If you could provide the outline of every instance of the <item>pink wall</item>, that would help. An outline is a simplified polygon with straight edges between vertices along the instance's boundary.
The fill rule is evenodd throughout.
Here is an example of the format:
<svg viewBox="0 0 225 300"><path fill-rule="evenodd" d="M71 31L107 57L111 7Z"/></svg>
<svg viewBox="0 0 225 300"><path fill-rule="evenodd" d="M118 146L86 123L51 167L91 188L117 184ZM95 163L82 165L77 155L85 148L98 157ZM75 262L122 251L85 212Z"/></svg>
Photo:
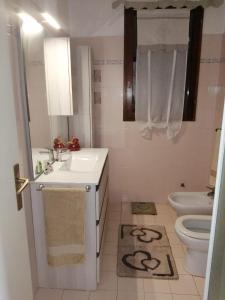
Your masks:
<svg viewBox="0 0 225 300"><path fill-rule="evenodd" d="M94 70L100 70L97 75L101 74L101 82L96 77L95 87L96 102L94 106L95 116L95 147L108 147L110 151L110 196L112 201L118 201L124 198L130 200L165 202L169 193L180 190L193 191L203 191L208 183L211 156L213 144L215 124L219 123L223 100L222 96L211 92L208 87L218 85L221 68L221 55L222 35L205 35L203 39L202 60L200 74L197 114L196 122L184 122L180 135L173 141L167 140L166 135L154 133L151 141L142 138L139 133L139 124L135 122L122 122L123 98L123 37L90 38L74 39L73 42L77 44L88 44L93 48L94 62ZM186 188L179 187L184 181Z"/></svg>

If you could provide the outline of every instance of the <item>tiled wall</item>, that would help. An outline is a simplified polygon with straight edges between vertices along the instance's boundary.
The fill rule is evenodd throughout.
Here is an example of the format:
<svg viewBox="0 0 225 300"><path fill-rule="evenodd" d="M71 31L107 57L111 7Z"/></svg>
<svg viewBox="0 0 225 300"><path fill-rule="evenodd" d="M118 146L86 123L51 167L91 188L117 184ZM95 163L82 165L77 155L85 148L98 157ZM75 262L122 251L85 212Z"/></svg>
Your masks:
<svg viewBox="0 0 225 300"><path fill-rule="evenodd" d="M224 64L221 59L222 35L204 35L203 40L202 59L200 75L197 115L196 122L184 122L179 136L173 141L168 141L165 134L153 134L152 140L144 140L139 133L139 124L135 122L122 122L123 104L123 37L92 38L74 39L73 44L88 44L93 48L95 79L94 87L95 95L94 114L95 126L95 147L108 147L110 151L110 196L112 201L117 201L121 199L162 202L167 200L167 195L172 192L180 190L203 191L208 182L215 127L220 125L223 97L223 88L219 89L217 85L222 85L221 81L225 76L221 74ZM185 188L180 187L180 183L185 183Z"/></svg>
<svg viewBox="0 0 225 300"><path fill-rule="evenodd" d="M204 88L208 93L209 97L214 100L216 104L215 113L215 128L221 127L221 121L223 110L224 99L225 93L225 35L216 35L210 34L203 37L202 51L201 60L201 75L202 83Z"/></svg>

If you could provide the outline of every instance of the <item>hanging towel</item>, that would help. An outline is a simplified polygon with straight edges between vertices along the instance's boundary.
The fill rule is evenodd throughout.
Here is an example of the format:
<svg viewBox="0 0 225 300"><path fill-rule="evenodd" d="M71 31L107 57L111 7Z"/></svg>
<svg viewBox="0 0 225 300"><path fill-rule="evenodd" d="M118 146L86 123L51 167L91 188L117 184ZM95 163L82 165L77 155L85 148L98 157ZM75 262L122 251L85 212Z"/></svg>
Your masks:
<svg viewBox="0 0 225 300"><path fill-rule="evenodd" d="M210 177L209 182L210 186L215 186L216 177L217 169L218 158L219 150L220 141L221 131L220 129L216 129L215 134L214 146L212 159L210 173Z"/></svg>
<svg viewBox="0 0 225 300"><path fill-rule="evenodd" d="M48 264L52 266L59 266L83 263L85 258L85 196L86 192L84 189L76 188L42 188L45 219L46 241L47 245L47 254Z"/></svg>

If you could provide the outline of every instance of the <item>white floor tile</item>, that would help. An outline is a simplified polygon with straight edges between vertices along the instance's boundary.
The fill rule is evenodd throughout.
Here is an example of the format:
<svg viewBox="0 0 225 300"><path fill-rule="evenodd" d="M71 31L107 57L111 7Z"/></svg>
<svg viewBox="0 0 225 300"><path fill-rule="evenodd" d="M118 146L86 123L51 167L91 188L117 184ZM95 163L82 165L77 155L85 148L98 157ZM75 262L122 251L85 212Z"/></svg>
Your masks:
<svg viewBox="0 0 225 300"><path fill-rule="evenodd" d="M89 298L89 292L83 291L78 291L68 290L64 290L62 298L62 300L88 300Z"/></svg>
<svg viewBox="0 0 225 300"><path fill-rule="evenodd" d="M131 202L122 202L122 207L121 205L122 210L122 214L126 214L124 213L131 214L132 213L131 204Z"/></svg>
<svg viewBox="0 0 225 300"><path fill-rule="evenodd" d="M117 252L118 248L117 243L107 242L104 244L104 254L115 255L117 255Z"/></svg>
<svg viewBox="0 0 225 300"><path fill-rule="evenodd" d="M108 230L117 230L119 229L120 221L118 220L111 220L107 219L107 225L106 223L107 229Z"/></svg>
<svg viewBox="0 0 225 300"><path fill-rule="evenodd" d="M137 223L137 219L136 221L135 217L131 216L122 216L121 219L121 224L135 224L136 226Z"/></svg>
<svg viewBox="0 0 225 300"><path fill-rule="evenodd" d="M159 215L166 214L172 217L173 219L177 217L176 212L168 205L160 204L156 204L157 214Z"/></svg>
<svg viewBox="0 0 225 300"><path fill-rule="evenodd" d="M144 279L144 291L147 293L169 293L171 292L170 287L168 281L169 280L152 279Z"/></svg>
<svg viewBox="0 0 225 300"><path fill-rule="evenodd" d="M116 272L117 264L117 256L115 255L103 255L102 271L107 271Z"/></svg>
<svg viewBox="0 0 225 300"><path fill-rule="evenodd" d="M63 294L63 290L57 289L48 289L40 288L37 293L35 297L35 300L61 300Z"/></svg>
<svg viewBox="0 0 225 300"><path fill-rule="evenodd" d="M152 215L145 215L143 216L139 216L139 221L138 219L139 224L148 225L155 225L157 224L156 219L156 217Z"/></svg>
<svg viewBox="0 0 225 300"><path fill-rule="evenodd" d="M170 294L154 293L145 293L145 300L173 300L172 295Z"/></svg>
<svg viewBox="0 0 225 300"><path fill-rule="evenodd" d="M117 211L111 211L110 213L109 211L108 219L111 220L115 220L120 221L120 219L121 213Z"/></svg>
<svg viewBox="0 0 225 300"><path fill-rule="evenodd" d="M175 232L174 234L172 231L167 231L167 235L169 239L170 245L174 245L177 246L175 245L181 246L182 244L182 242L181 242Z"/></svg>
<svg viewBox="0 0 225 300"><path fill-rule="evenodd" d="M122 207L121 202L109 202L109 207L108 205L109 211L113 211L120 212L121 210L121 205Z"/></svg>
<svg viewBox="0 0 225 300"><path fill-rule="evenodd" d="M126 224L143 225L156 225L155 218L154 216L146 216L134 215L132 216L124 216L121 218L121 222L122 224Z"/></svg>
<svg viewBox="0 0 225 300"><path fill-rule="evenodd" d="M178 216L175 210L171 209L170 214L175 220L179 217Z"/></svg>
<svg viewBox="0 0 225 300"><path fill-rule="evenodd" d="M116 300L117 296L117 295L116 291L112 292L114 291L93 291L95 292L91 292L90 295L89 300Z"/></svg>
<svg viewBox="0 0 225 300"><path fill-rule="evenodd" d="M194 278L196 286L197 286L198 293L201 295L203 295L204 291L205 279L206 278L198 277L195 276Z"/></svg>
<svg viewBox="0 0 225 300"><path fill-rule="evenodd" d="M178 258L183 258L185 255L183 247L180 245L171 245L173 256L175 259Z"/></svg>
<svg viewBox="0 0 225 300"><path fill-rule="evenodd" d="M101 277L101 281L99 285L98 286L98 290L117 290L117 277L115 272L102 272Z"/></svg>
<svg viewBox="0 0 225 300"><path fill-rule="evenodd" d="M171 299L176 300L200 300L202 299L198 296L188 295L177 295L173 294L173 298Z"/></svg>
<svg viewBox="0 0 225 300"><path fill-rule="evenodd" d="M171 232L175 233L175 229L174 226L176 225L172 224L163 224L162 222L162 225L164 225L166 229L167 232L171 231Z"/></svg>
<svg viewBox="0 0 225 300"><path fill-rule="evenodd" d="M117 242L118 238L118 230L113 230L109 229L106 231L105 238L105 242Z"/></svg>
<svg viewBox="0 0 225 300"><path fill-rule="evenodd" d="M155 203L157 211L160 212L166 212L171 209L169 205L166 203Z"/></svg>
<svg viewBox="0 0 225 300"><path fill-rule="evenodd" d="M177 269L179 275L189 275L191 274L187 272L184 267L184 258L175 258L175 261Z"/></svg>
<svg viewBox="0 0 225 300"><path fill-rule="evenodd" d="M155 223L158 225L164 225L165 227L168 226L174 226L175 222L176 221L171 220L171 218L169 216L165 215L161 216L163 215L159 216L156 216L155 219ZM166 218L163 222L163 220L166 216L167 220Z"/></svg>
<svg viewBox="0 0 225 300"><path fill-rule="evenodd" d="M144 293L142 292L132 292L118 291L117 300L145 300L144 295Z"/></svg>
<svg viewBox="0 0 225 300"><path fill-rule="evenodd" d="M144 289L143 280L142 278L132 278L122 277L118 277L118 291L128 291L143 292Z"/></svg>
<svg viewBox="0 0 225 300"><path fill-rule="evenodd" d="M179 280L170 280L169 283L171 290L172 294L191 295L198 295L198 293L197 289L195 285L194 279L189 275L179 275Z"/></svg>

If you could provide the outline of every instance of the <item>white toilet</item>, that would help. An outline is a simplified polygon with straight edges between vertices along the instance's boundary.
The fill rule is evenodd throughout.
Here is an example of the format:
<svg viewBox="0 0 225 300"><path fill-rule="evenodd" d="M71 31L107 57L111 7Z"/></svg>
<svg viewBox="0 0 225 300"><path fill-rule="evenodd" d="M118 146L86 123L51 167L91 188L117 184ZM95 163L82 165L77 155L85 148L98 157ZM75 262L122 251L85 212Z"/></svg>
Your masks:
<svg viewBox="0 0 225 300"><path fill-rule="evenodd" d="M210 234L211 222L211 216L203 215L186 215L180 217L176 220L175 227L176 232L179 238L185 245L187 249L185 260L185 268L190 274L198 276L205 277L208 250Z"/></svg>
<svg viewBox="0 0 225 300"><path fill-rule="evenodd" d="M169 195L168 198L170 205L175 209L178 216L187 215L195 215L193 214L202 215L210 215L212 214L213 204L213 199L207 195L207 192L176 192Z"/></svg>

